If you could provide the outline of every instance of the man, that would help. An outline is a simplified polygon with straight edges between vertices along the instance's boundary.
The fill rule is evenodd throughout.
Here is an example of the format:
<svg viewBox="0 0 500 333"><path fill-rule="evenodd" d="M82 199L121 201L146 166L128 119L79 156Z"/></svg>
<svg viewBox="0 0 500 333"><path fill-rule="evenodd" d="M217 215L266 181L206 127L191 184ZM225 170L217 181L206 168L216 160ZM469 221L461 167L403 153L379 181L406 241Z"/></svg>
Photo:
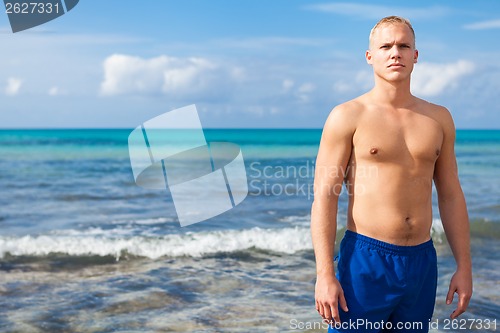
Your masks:
<svg viewBox="0 0 500 333"><path fill-rule="evenodd" d="M371 31L369 50L365 52L367 63L373 66L375 85L368 93L334 108L325 123L317 159L314 185L315 194L311 215L311 229L317 267L316 308L320 315L331 323L329 332L343 331L376 332L383 328L397 330L413 331L426 332L434 309L437 279L436 253L430 235L432 220L432 180L437 188L440 215L447 238L457 263L457 269L450 282L446 303L451 304L456 292L459 304L449 317L456 318L466 310L472 293L469 224L464 196L459 182L454 151L455 129L450 113L443 107L429 103L412 95L410 91L410 77L418 56L413 28L407 19L391 16L380 20ZM339 191L345 181L349 199L346 234L341 243L336 276L334 271L333 258L337 224L337 208ZM363 319L365 327L340 325L344 322L351 323Z"/></svg>

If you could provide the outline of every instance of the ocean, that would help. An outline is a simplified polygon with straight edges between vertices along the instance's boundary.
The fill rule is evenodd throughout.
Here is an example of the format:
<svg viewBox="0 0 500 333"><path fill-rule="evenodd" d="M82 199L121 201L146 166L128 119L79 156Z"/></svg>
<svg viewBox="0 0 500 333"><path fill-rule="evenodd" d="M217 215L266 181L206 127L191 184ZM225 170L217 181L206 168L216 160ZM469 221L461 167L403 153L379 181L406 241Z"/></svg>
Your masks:
<svg viewBox="0 0 500 333"><path fill-rule="evenodd" d="M233 209L203 222L181 228L169 190L144 189L135 184L128 154L127 139L131 129L93 130L0 130L0 332L321 332L325 331L314 305L315 266L309 228L314 167L321 131L317 129L205 129L206 141L226 141L239 144L245 163L249 192L247 198ZM456 152L461 183L467 200L471 224L474 292L468 311L459 322L446 322L456 303L446 306L445 297L455 264L444 235L435 199L432 234L438 254L439 276L436 306L430 332L493 332L500 324L500 130L457 130ZM338 237L342 236L346 220L347 198L344 192L340 199Z"/></svg>

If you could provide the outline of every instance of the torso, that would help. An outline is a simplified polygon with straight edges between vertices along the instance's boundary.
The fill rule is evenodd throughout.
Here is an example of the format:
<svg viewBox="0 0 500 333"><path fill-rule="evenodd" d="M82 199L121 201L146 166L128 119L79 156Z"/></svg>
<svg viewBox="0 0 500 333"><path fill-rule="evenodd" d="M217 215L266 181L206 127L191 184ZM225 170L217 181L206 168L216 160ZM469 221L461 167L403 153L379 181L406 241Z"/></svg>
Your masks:
<svg viewBox="0 0 500 333"><path fill-rule="evenodd" d="M432 221L432 183L435 163L439 156L443 138L443 131L437 117L438 110L436 106L418 99L409 109L392 109L369 104L362 97L355 102L356 128L352 142L352 149L346 181L349 196L348 229L380 240L399 245L416 245L429 240Z"/></svg>

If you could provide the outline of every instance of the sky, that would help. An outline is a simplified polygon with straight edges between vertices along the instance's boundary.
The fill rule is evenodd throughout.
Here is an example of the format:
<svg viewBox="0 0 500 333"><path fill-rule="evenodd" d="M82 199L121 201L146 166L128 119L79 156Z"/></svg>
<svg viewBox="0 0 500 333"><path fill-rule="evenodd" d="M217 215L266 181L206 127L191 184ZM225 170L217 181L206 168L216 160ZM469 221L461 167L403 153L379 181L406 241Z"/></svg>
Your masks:
<svg viewBox="0 0 500 333"><path fill-rule="evenodd" d="M451 111L458 129L500 129L500 109L498 98L500 87L500 0L455 1L384 1L226 0L105 0L82 0L71 11L56 19L34 28L13 34L6 13L0 13L0 128L134 128L145 121L165 112L191 104L197 105L203 128L321 128L332 108L370 90L373 84L372 70L365 60L369 31L380 18L390 15L400 15L409 18L415 30L419 59L412 76L412 93L428 101L445 106Z"/></svg>

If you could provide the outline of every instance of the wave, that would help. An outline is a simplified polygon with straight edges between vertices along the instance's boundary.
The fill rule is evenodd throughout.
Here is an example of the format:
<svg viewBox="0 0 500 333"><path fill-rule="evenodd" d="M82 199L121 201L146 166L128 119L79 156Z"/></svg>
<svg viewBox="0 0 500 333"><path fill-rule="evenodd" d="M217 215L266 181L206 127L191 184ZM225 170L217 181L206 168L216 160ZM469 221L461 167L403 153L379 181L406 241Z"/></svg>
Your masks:
<svg viewBox="0 0 500 333"><path fill-rule="evenodd" d="M153 259L164 257L200 257L222 253L240 252L254 249L265 252L291 254L305 250L312 250L312 244L308 222L309 216L294 216L282 219L293 225L283 228L263 228L255 227L250 229L194 232L156 236L152 234L133 235L130 228L123 228L119 225L112 229L91 228L84 230L60 230L48 235L12 237L0 236L0 258L25 256L32 257L44 257L56 254L61 254L67 256L110 256L119 259L133 257L143 257ZM500 223L494 223L483 220L476 220L471 222L471 237L487 237L500 238ZM434 219L432 224L431 235L435 243L442 243L446 242L443 226L440 219ZM165 223L171 220L166 218L137 220L139 225L150 225ZM340 224L337 237L342 234L345 227Z"/></svg>
<svg viewBox="0 0 500 333"><path fill-rule="evenodd" d="M158 217L156 218L150 218L131 220L120 220L114 221L111 223L116 224L130 224L130 223L138 225L151 225L164 224L174 222L174 218L162 217Z"/></svg>
<svg viewBox="0 0 500 333"><path fill-rule="evenodd" d="M72 235L49 235L14 237L0 237L0 258L7 256L46 256L53 254L60 253L71 256L113 256L118 260L125 255L129 255L154 259L166 256L173 257L187 256L196 257L222 252L233 252L255 248L267 251L291 254L298 251L312 249L310 233L308 228L294 227L296 228L272 229L255 228L243 230L231 230L167 235L162 237L150 237L140 236L117 238L110 238L99 235L71 236ZM95 229L91 232L96 234Z"/></svg>

